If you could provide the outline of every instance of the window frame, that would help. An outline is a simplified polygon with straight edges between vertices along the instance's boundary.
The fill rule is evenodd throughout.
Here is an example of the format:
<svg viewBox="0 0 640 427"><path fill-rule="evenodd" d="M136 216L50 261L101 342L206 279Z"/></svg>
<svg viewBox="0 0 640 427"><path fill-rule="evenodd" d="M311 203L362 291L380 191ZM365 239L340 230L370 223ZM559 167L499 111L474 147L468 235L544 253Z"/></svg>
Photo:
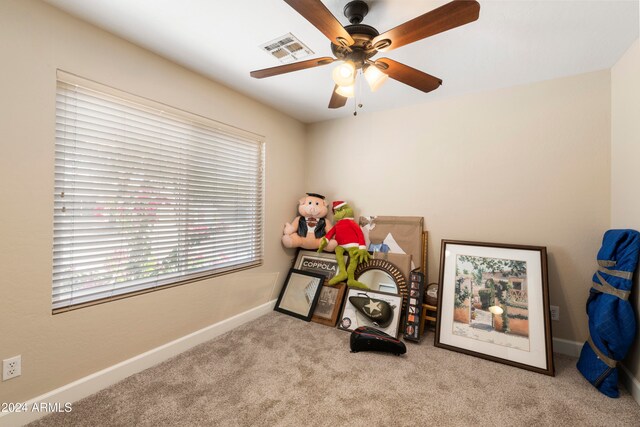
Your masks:
<svg viewBox="0 0 640 427"><path fill-rule="evenodd" d="M59 69L56 74L56 99L58 95L60 83L81 87L101 94L111 99L117 98L127 105L136 105L148 110L152 110L164 116L184 121L188 121L197 126L204 126L212 130L241 139L245 142L254 142L257 146L257 156L259 167L257 171L256 191L258 196L256 200L259 204L254 213L258 218L260 230L250 237L254 243L258 238L256 259L250 261L202 271L193 272L183 276L165 278L154 283L153 279L148 281L144 289L132 290L105 297L99 297L89 301L75 302L73 297L67 298L68 304L56 306L55 293L61 286L56 287L56 281L52 274L51 291L52 314L56 314L144 294L191 283L262 266L264 262L264 240L265 228L264 217L265 205L266 145L264 136L222 123L215 120L111 87ZM59 201L58 184L56 183L54 191L54 201ZM58 113L57 104L55 121L56 129L59 124ZM57 213L54 205L53 213L54 225L57 220ZM59 142L56 130L55 144L57 151ZM54 258L52 273L55 272L56 262ZM114 284L114 289L122 291L123 287L119 287ZM56 234L54 229L53 237L55 242ZM55 259L55 249L53 253ZM134 282L130 280L126 283Z"/></svg>

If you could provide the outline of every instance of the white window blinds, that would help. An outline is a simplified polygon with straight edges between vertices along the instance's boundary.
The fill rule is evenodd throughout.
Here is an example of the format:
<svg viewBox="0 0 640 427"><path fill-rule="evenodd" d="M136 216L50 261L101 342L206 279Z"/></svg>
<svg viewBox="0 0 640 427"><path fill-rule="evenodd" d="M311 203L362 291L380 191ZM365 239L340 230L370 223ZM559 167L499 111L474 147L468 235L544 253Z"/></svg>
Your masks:
<svg viewBox="0 0 640 427"><path fill-rule="evenodd" d="M164 106L157 108L152 101L120 96L114 89L96 90L93 81L89 87L63 81L59 75L57 86L53 276L53 312L61 311L92 303L258 265L262 262L263 184L264 145L260 137Z"/></svg>

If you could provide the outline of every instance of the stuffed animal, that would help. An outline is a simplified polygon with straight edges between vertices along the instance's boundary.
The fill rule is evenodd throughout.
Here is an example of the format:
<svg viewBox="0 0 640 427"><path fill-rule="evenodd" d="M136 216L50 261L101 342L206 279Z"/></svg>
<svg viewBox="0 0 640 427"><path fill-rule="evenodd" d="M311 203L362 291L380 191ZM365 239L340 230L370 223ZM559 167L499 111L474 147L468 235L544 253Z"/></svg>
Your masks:
<svg viewBox="0 0 640 427"><path fill-rule="evenodd" d="M326 233L326 229L332 227L331 222L325 219L328 212L328 206L324 196L316 193L306 193L308 196L301 198L298 202L298 211L299 215L290 223L285 224L282 240L283 245L288 248L293 248L300 247L314 250L319 248L321 239ZM333 251L338 242L333 241L325 247L325 251Z"/></svg>
<svg viewBox="0 0 640 427"><path fill-rule="evenodd" d="M321 252L334 236L337 243L335 250L336 258L339 268L339 273L327 283L330 285L334 285L347 279L347 285L350 287L356 287L366 289L370 289L366 285L355 280L354 275L356 269L358 265L369 260L371 256L367 250L365 244L364 235L358 224L354 220L354 213L350 206L344 201L333 201L333 207L334 219L336 223L334 227L330 229L322 239L318 251ZM344 254L345 250L349 255L349 267L345 269Z"/></svg>

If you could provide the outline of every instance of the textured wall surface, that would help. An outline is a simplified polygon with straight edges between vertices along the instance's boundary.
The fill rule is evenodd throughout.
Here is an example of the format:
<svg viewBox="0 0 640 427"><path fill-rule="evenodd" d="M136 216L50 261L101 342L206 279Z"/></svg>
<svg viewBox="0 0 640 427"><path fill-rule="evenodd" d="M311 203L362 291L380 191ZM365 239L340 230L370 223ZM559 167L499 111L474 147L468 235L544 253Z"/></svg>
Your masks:
<svg viewBox="0 0 640 427"><path fill-rule="evenodd" d="M638 165L640 158L640 42L636 41L625 54L611 70L612 112L612 155L611 159L612 173L611 204L612 213L611 224L612 228L631 228L640 231L640 197L638 197L638 185L640 181L640 169ZM636 339L634 346L624 363L640 383L640 340ZM636 308L636 316L640 311L640 291L639 274L636 274L631 300Z"/></svg>
<svg viewBox="0 0 640 427"><path fill-rule="evenodd" d="M299 122L121 39L78 20L38 1L2 0L0 4L0 43L2 95L0 102L2 156L0 160L0 195L3 201L0 213L0 259L2 263L0 307L0 359L22 354L22 377L0 384L0 402L16 402L34 397L244 311L263 304L276 296L293 254L283 251L279 240L283 223L294 215L296 201L303 192L305 127ZM92 80L265 136L266 156L265 262L262 267L58 315L51 316L51 303L56 71L57 67Z"/></svg>
<svg viewBox="0 0 640 427"><path fill-rule="evenodd" d="M346 119L310 125L308 141L311 159L320 156L326 160L312 164L307 175L308 187L334 198L351 201L358 214L423 216L430 237L428 268L430 281L438 281L440 239L449 239L547 246L548 251L550 303L560 306L561 320L552 324L554 337L583 342L587 336L587 320L584 307L602 234L610 225L610 72L606 70L541 83L438 101L380 113L364 114Z"/></svg>

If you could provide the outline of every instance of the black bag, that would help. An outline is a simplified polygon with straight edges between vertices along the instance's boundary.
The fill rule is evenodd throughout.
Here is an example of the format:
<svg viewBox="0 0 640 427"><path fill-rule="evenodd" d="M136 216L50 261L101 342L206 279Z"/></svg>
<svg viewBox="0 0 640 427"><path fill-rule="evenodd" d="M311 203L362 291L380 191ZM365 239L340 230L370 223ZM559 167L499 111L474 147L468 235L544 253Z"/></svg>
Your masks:
<svg viewBox="0 0 640 427"><path fill-rule="evenodd" d="M379 351L392 353L397 355L406 354L406 347L404 343L381 331L371 327L365 326L356 328L351 334L350 341L351 352L368 351Z"/></svg>

